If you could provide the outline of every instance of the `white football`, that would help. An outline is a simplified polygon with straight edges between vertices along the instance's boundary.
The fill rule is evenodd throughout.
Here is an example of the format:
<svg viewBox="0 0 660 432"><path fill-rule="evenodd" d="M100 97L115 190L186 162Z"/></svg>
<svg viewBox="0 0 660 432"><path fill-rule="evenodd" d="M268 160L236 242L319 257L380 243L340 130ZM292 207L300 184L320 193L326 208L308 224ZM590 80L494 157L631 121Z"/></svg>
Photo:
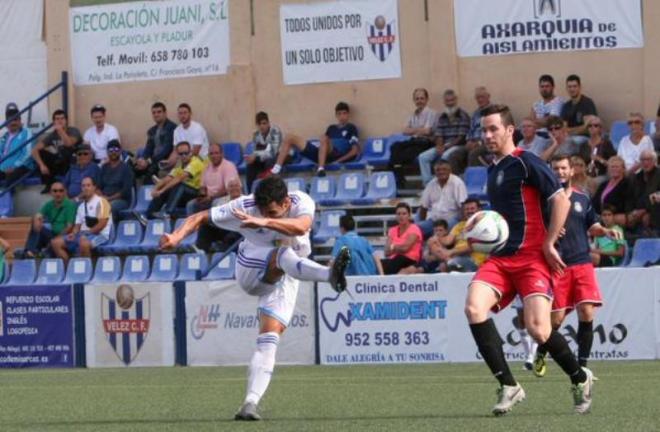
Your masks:
<svg viewBox="0 0 660 432"><path fill-rule="evenodd" d="M469 244L474 251L485 253L489 253L496 252L505 245L509 235L509 228L507 222L499 213L489 210L476 212L467 222L465 227L472 227L465 231L464 235Z"/></svg>

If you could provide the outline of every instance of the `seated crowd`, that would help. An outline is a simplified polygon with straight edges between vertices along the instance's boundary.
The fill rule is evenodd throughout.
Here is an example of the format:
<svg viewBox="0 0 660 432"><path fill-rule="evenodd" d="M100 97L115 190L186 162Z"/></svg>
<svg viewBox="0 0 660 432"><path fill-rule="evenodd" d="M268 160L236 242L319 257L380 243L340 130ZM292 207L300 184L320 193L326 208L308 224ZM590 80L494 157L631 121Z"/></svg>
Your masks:
<svg viewBox="0 0 660 432"><path fill-rule="evenodd" d="M224 146L210 141L204 126L192 119L192 106L182 102L177 108L178 125L169 119L166 106L159 101L150 107L154 124L147 130L145 146L134 156L122 146L119 130L106 121L106 108L97 104L90 109L91 127L83 134L68 122L66 111L58 110L52 113L53 129L32 146L22 145L31 138L31 131L23 125L17 104L11 103L6 106L7 132L0 137L0 181L9 186L35 171L52 197L34 217L23 255L35 258L47 253L67 260L72 255L90 256L94 248L109 241L113 227L124 217L135 217L145 225L150 218L176 218L204 210L251 190L257 179L286 172L286 165L305 157L316 164L316 176L325 177L329 165L358 160L362 150L358 127L350 122L350 106L341 101L334 108L335 119L316 140L309 140L271 124L267 112L257 112L249 150L244 151L245 186L234 163L224 158ZM469 167L487 167L494 162L481 138L481 110L492 104L488 90L482 86L475 88L476 109L470 114L460 106L457 93L449 88L443 94L444 109L436 111L429 106L429 92L421 87L412 91L414 110L391 145L386 169L394 173L398 189L407 189L409 173L419 171L424 189L418 190L419 206L417 213L403 201L396 205L396 225L389 229L382 257L368 242L357 234L355 220L348 215L340 220L342 235L335 240L335 253L341 245L349 245L356 256L349 274L405 274L450 271L474 271L486 257L470 251L463 234L466 220L486 203L468 194L463 175ZM590 196L603 224L634 236L656 236L660 225L660 171L656 160L660 146L660 108L654 135L645 134L645 117L634 111L628 117L629 133L612 143L592 99L582 94L580 77L570 74L566 79L567 100L555 94L554 77L542 74L538 82L540 98L532 104L529 115L520 120L516 134L517 146L548 162L558 155L569 155L574 174L572 185ZM625 252L623 243L605 238L594 238L592 255L596 266L619 265ZM211 227L199 236L198 247L226 249L237 239L225 231ZM136 184L151 185L151 200L145 214L130 212Z"/></svg>

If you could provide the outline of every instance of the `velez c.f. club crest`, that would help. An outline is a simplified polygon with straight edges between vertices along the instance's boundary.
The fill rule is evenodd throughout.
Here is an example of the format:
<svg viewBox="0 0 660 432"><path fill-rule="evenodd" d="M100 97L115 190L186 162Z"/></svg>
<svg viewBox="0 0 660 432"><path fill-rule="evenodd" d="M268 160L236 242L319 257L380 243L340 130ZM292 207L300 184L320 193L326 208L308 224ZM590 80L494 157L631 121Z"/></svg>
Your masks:
<svg viewBox="0 0 660 432"><path fill-rule="evenodd" d="M384 63L391 52L396 41L396 37L394 33L395 21L387 23L385 17L380 15L375 18L374 23L367 26L367 39L372 51L376 58Z"/></svg>
<svg viewBox="0 0 660 432"><path fill-rule="evenodd" d="M150 294L148 293L139 299L135 299L133 288L129 285L123 284L117 288L115 300L102 293L101 300L101 315L104 329L108 342L118 357L124 364L129 365L138 355L147 337L150 325Z"/></svg>

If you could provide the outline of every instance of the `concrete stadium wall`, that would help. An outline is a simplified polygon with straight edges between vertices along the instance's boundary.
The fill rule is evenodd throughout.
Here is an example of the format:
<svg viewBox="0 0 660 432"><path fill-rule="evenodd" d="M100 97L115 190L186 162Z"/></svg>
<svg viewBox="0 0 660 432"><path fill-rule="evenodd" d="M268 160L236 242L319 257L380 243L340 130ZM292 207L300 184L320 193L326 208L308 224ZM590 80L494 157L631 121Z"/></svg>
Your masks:
<svg viewBox="0 0 660 432"><path fill-rule="evenodd" d="M352 105L355 123L360 127L363 136L389 134L399 131L412 108L411 89L425 86L431 93L431 107L442 109L441 94L447 87L459 91L460 105L470 112L474 109L473 88L484 84L491 92L493 101L509 103L518 119L529 113L532 102L538 98L537 79L540 74L549 73L556 77L557 93L565 96L564 79L568 74L577 73L582 77L584 93L594 98L605 122L625 118L629 111L641 111L649 118L654 118L660 99L660 26L660 1L642 0L646 47L639 49L628 49L470 58L459 58L456 54L453 18L453 0L428 0L428 21L422 0L399 0L399 16L402 48L402 79L287 86L283 85L279 30L279 6L283 3L304 3L306 0L275 0L254 2L254 16L250 15L250 1L230 0L231 66L227 75L209 77L72 87L72 122L83 130L90 126L89 109L94 103L103 103L108 109L108 121L118 127L127 148L144 146L146 128L151 124L149 106L159 99L167 104L173 118L176 105L186 100L193 106L193 117L205 125L212 141L247 141L252 134L254 112L266 110L274 123L307 137L318 136L334 118L333 107L341 99ZM46 4L46 40L48 47L48 84L56 83L62 70L71 70L68 18L69 0L49 0ZM254 35L251 34L251 17L254 23Z"/></svg>

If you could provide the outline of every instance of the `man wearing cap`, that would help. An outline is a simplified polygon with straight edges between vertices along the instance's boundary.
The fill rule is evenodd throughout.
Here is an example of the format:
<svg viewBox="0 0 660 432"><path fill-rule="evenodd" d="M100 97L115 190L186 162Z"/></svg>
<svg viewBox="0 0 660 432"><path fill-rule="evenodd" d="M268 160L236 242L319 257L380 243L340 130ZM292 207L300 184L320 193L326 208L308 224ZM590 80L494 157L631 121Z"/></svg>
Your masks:
<svg viewBox="0 0 660 432"><path fill-rule="evenodd" d="M68 192L69 197L78 201L80 200L81 190L81 184L84 177L92 177L96 183L100 174L100 169L98 165L93 162L93 158L91 146L88 144L80 144L76 151L77 159L77 163L71 166L71 167L65 176L63 182Z"/></svg>
<svg viewBox="0 0 660 432"><path fill-rule="evenodd" d="M11 120L7 125L7 132L0 139L0 181L6 181L7 184L11 184L27 173L34 169L34 163L30 155L31 151L31 144L24 145L32 136L30 130L24 127L20 118L18 106L13 102L6 105L5 116L6 120Z"/></svg>
<svg viewBox="0 0 660 432"><path fill-rule="evenodd" d="M117 128L106 122L106 109L103 105L98 105L93 106L90 113L92 121L95 124L87 130L84 135L84 141L90 144L93 151L95 161L104 162L107 160L107 146L109 141L114 139L119 141L120 140Z"/></svg>
<svg viewBox="0 0 660 432"><path fill-rule="evenodd" d="M102 165L99 180L99 194L105 198L111 205L113 220L117 223L120 211L128 208L130 204L133 184L134 184L134 175L132 170L126 163L121 160L121 146L118 140L110 140L107 147L108 162Z"/></svg>

